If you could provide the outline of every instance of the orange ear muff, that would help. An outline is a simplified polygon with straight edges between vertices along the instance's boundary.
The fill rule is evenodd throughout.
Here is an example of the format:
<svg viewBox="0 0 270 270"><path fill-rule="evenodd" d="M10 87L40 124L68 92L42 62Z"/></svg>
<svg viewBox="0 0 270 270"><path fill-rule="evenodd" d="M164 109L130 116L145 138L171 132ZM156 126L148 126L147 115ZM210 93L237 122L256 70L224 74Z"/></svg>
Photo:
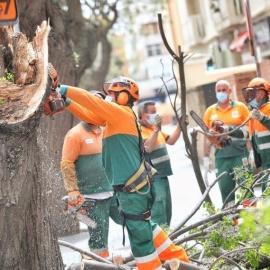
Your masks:
<svg viewBox="0 0 270 270"><path fill-rule="evenodd" d="M126 105L128 103L129 97L128 93L124 91L121 91L118 96L117 99L117 104L122 105Z"/></svg>

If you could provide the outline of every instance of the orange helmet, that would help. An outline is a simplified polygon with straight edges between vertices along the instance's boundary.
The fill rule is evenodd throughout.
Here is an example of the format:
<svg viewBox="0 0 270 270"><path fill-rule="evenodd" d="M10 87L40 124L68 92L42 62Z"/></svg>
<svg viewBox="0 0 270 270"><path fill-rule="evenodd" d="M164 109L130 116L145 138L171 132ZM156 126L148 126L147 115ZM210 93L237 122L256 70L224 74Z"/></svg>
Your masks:
<svg viewBox="0 0 270 270"><path fill-rule="evenodd" d="M270 91L270 86L268 82L264 79L259 77L257 77L253 79L249 82L248 87L253 87L257 90L264 90L268 92Z"/></svg>
<svg viewBox="0 0 270 270"><path fill-rule="evenodd" d="M242 88L242 93L246 102L248 103L252 101L256 96L256 91L261 90L263 90L269 93L270 91L270 86L268 82L264 79L260 77L256 77L250 81L247 87Z"/></svg>
<svg viewBox="0 0 270 270"><path fill-rule="evenodd" d="M136 82L128 77L119 76L117 77L112 79L104 83L103 88L104 92L108 95L108 91L112 91L117 92L125 91L129 93L133 98L135 102L138 101L139 97L139 88Z"/></svg>

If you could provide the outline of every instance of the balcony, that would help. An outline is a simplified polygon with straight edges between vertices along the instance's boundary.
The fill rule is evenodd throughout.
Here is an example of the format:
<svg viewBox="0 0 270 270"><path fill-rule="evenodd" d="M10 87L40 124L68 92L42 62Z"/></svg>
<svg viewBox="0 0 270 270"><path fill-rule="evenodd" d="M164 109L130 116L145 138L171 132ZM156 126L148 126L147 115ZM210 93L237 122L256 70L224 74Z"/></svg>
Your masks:
<svg viewBox="0 0 270 270"><path fill-rule="evenodd" d="M257 0L255 1L249 1L250 8L252 17L255 18L262 14L268 13L269 15L270 9L270 1L268 0Z"/></svg>
<svg viewBox="0 0 270 270"><path fill-rule="evenodd" d="M202 41L205 37L205 32L203 20L201 15L197 14L198 15L194 15L190 16L184 25L182 29L183 29L183 36L185 41L185 45L190 48L191 47L200 44L202 44Z"/></svg>
<svg viewBox="0 0 270 270"><path fill-rule="evenodd" d="M233 26L241 24L243 24L244 20L243 19L245 15L245 12L242 6L241 0L231 1L233 0L227 1L229 0L219 0L218 4L215 8L214 12L212 13L212 17L217 31L221 31L226 30Z"/></svg>

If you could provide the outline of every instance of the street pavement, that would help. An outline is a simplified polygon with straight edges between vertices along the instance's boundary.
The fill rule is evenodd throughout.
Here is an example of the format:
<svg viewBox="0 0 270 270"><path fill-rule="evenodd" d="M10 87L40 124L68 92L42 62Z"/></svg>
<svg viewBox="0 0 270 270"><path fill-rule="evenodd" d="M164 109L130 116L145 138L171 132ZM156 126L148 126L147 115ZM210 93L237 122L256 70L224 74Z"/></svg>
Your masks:
<svg viewBox="0 0 270 270"><path fill-rule="evenodd" d="M167 147L171 160L172 169L174 174L169 177L172 197L173 211L172 215L171 228L175 228L183 219L193 211L202 197L193 169L191 161L186 156L184 141L183 142L182 135L175 145L172 146L168 145ZM111 256L122 254L125 256L130 254L130 250L127 232L125 231L126 244L123 248L122 241L122 227L110 220L109 237L109 248ZM85 226L81 223L82 232L79 234L60 238L60 240L66 241L82 249L87 249L88 233ZM80 254L68 248L60 246L62 256L66 269L71 263L80 262L81 258ZM216 184L210 192L210 196L212 201L216 207L220 208L222 204L218 187ZM204 215L203 210L201 210L187 223L189 224L200 219ZM175 126L169 125L163 127L163 130L169 134L174 130ZM208 181L211 183L215 178L214 173L208 173ZM202 172L204 176L204 171L202 167Z"/></svg>

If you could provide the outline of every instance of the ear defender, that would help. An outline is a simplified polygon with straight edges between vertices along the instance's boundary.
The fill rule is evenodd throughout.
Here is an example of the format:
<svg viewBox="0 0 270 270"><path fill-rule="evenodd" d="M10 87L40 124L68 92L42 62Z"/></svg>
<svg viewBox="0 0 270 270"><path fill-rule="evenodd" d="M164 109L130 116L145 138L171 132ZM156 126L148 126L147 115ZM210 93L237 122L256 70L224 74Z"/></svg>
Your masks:
<svg viewBox="0 0 270 270"><path fill-rule="evenodd" d="M117 99L117 103L120 105L126 105L128 102L129 98L129 94L125 91L121 91L118 96Z"/></svg>

